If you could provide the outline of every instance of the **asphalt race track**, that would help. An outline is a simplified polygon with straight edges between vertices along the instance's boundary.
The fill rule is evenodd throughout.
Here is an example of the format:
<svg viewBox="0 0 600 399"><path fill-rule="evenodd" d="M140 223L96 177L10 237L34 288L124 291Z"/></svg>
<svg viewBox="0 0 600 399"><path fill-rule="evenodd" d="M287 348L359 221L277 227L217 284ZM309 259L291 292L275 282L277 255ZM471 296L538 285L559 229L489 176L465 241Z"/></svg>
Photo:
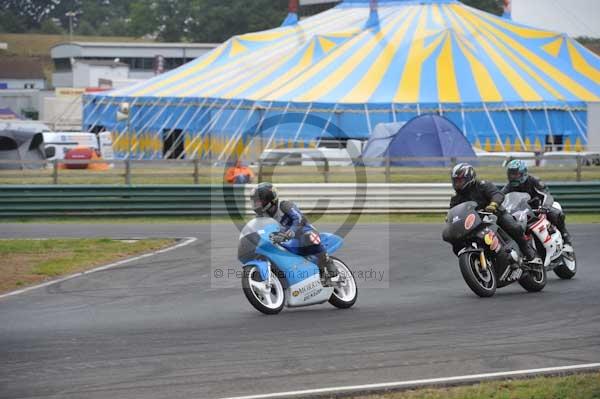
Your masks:
<svg viewBox="0 0 600 399"><path fill-rule="evenodd" d="M480 299L471 293L463 281L450 248L440 240L440 225L358 225L351 231L339 256L356 270L364 271L357 305L351 310L337 310L328 304L295 310L286 309L278 316L264 316L253 309L244 297L236 278L214 279L217 268L227 274L236 269L237 231L230 225L71 225L1 224L0 238L108 236L112 237L157 236L198 237L198 241L186 247L136 262L0 300L0 398L214 398L305 389L581 364L600 361L600 274L599 249L600 225L572 226L579 263L579 273L573 281L560 281L553 273L544 292L529 295L518 284L500 290L493 299ZM385 278L366 281L381 271Z"/></svg>

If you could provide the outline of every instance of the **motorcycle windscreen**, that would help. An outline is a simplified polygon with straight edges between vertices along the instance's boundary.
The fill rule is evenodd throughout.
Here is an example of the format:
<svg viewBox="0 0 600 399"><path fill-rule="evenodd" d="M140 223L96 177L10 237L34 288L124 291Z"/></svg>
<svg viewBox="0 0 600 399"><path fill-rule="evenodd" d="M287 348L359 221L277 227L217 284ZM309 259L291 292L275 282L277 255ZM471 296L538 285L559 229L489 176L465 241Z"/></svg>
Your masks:
<svg viewBox="0 0 600 399"><path fill-rule="evenodd" d="M446 221L447 223L442 235L444 241L451 243L459 241L463 239L480 225L482 221L479 215L476 211L477 203L473 201L469 201L460 204L451 209L448 213Z"/></svg>
<svg viewBox="0 0 600 399"><path fill-rule="evenodd" d="M513 213L517 211L521 211L529 209L530 207L528 202L531 198L528 193L516 192L512 192L505 195L505 198L502 205L508 213Z"/></svg>
<svg viewBox="0 0 600 399"><path fill-rule="evenodd" d="M256 250L263 240L268 240L269 235L274 232L279 231L280 227L279 223L275 220L271 218L255 218L246 224L241 233L238 245L238 258L240 262L245 263L255 258L256 256Z"/></svg>

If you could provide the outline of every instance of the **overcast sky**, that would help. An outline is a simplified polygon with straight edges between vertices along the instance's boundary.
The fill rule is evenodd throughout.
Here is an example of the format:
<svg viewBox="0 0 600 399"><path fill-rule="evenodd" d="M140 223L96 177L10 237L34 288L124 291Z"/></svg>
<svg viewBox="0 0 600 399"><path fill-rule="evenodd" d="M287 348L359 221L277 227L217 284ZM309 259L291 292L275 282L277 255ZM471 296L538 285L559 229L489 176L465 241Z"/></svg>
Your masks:
<svg viewBox="0 0 600 399"><path fill-rule="evenodd" d="M600 0L513 0L512 11L513 20L525 24L544 29L564 33L574 37L585 36L600 38Z"/></svg>

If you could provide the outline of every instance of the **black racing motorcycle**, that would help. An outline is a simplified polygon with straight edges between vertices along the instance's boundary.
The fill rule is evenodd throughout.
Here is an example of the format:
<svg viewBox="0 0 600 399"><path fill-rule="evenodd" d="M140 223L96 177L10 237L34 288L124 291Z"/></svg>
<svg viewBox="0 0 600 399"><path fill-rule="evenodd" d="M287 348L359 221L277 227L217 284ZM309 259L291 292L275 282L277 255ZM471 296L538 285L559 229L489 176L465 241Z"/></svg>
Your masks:
<svg viewBox="0 0 600 399"><path fill-rule="evenodd" d="M459 259L459 264L462 275L469 288L480 297L490 297L494 295L497 288L501 288L516 282L529 292L539 292L546 286L546 271L543 266L531 266L523 262L523 255L515 241L503 230L497 224L497 218L494 214L477 210L477 203L472 201L459 204L448 211L446 226L443 232L443 240L451 244Z"/></svg>

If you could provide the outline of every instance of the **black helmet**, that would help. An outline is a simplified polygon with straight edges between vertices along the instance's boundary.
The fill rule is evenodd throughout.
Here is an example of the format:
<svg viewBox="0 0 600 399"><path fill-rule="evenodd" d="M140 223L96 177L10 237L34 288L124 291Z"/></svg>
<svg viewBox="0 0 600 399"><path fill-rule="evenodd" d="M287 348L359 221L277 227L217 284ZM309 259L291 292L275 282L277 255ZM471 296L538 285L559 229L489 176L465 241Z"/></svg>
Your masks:
<svg viewBox="0 0 600 399"><path fill-rule="evenodd" d="M276 214L278 203L278 195L276 190L271 183L264 182L257 185L257 187L252 191L251 198L253 208L256 214L263 217L266 214L272 217Z"/></svg>
<svg viewBox="0 0 600 399"><path fill-rule="evenodd" d="M460 163L453 168L451 174L452 183L453 187L457 192L461 191L467 187L476 180L476 173L472 165L465 163Z"/></svg>

